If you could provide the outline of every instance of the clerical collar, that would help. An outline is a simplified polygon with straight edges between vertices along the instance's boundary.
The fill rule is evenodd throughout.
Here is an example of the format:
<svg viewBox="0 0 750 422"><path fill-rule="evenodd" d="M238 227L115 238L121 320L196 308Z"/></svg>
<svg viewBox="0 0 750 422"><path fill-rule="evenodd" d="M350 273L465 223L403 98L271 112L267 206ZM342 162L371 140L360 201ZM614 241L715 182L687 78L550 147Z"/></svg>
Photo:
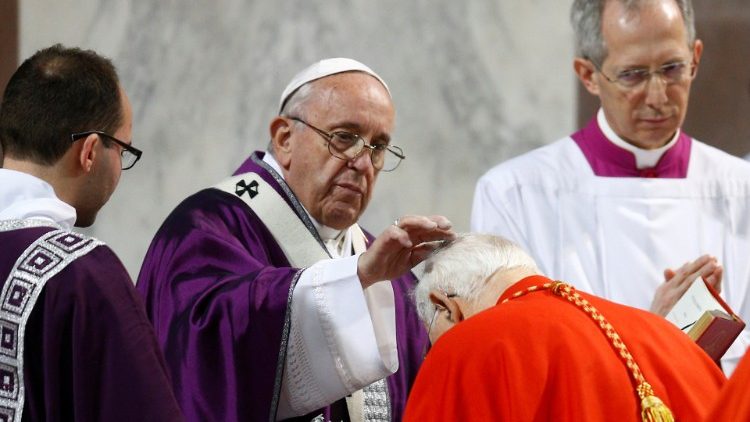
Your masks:
<svg viewBox="0 0 750 422"><path fill-rule="evenodd" d="M335 240L337 240L339 244L344 238L344 230L340 230L329 227L322 224L312 217L303 204L303 208L314 225L319 235L324 242ZM264 155L262 160L277 172L283 179L284 177L281 167L270 152L266 152Z"/></svg>
<svg viewBox="0 0 750 422"><path fill-rule="evenodd" d="M614 133L601 111L584 127L570 136L580 149L595 175L601 177L673 178L686 178L688 170L692 143L692 139L683 132L678 130L675 138L651 156L651 160L658 161L650 167L639 167L636 157L646 157L650 155L648 151L632 146ZM642 160L641 165L646 165Z"/></svg>
<svg viewBox="0 0 750 422"><path fill-rule="evenodd" d="M70 230L76 220L76 212L74 208L57 197L52 186L43 180L29 174L12 170L0 168L0 220L23 219L45 219L57 224L66 230Z"/></svg>
<svg viewBox="0 0 750 422"><path fill-rule="evenodd" d="M655 167L664 153L676 144L680 134L680 130L678 129L671 140L664 146L654 149L649 150L643 149L629 143L616 134L609 124L602 108L600 108L597 114L597 122L606 138L619 147L631 152L635 157L637 169L651 168Z"/></svg>

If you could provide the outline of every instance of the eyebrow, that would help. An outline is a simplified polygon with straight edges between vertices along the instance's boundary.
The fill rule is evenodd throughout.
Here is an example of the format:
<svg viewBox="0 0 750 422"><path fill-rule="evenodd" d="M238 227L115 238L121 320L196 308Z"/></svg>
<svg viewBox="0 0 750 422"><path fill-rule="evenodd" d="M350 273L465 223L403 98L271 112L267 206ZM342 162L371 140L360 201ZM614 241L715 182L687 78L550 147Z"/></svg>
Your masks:
<svg viewBox="0 0 750 422"><path fill-rule="evenodd" d="M690 59L686 59L679 57L673 57L666 60L657 66L660 68L671 64L680 63L690 63ZM630 65L622 65L620 66L622 70L631 70L644 69L648 69L651 67L646 65L640 64L634 64Z"/></svg>
<svg viewBox="0 0 750 422"><path fill-rule="evenodd" d="M330 132L334 132L338 130L344 130L352 132L357 134L361 136L361 134L363 131L363 127L358 123L351 121L344 121L340 122L329 125L337 129L331 129ZM381 133L376 135L370 140L371 144L374 141L381 141L390 144L391 138L390 134L386 133Z"/></svg>

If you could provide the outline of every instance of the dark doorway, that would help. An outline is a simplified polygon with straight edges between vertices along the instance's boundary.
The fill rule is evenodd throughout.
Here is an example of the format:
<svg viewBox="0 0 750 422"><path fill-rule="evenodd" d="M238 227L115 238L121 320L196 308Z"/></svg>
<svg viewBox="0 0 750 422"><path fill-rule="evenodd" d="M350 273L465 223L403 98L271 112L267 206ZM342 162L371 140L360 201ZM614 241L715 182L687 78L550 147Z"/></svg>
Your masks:
<svg viewBox="0 0 750 422"><path fill-rule="evenodd" d="M0 96L1 98L8 80L18 65L18 4L17 0L2 0L0 3Z"/></svg>

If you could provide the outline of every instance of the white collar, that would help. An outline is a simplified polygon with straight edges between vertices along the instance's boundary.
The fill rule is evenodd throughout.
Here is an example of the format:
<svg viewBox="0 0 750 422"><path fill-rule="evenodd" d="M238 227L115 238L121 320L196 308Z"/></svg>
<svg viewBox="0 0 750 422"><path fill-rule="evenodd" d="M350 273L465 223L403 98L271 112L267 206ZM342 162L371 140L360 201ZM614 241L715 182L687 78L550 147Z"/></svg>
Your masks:
<svg viewBox="0 0 750 422"><path fill-rule="evenodd" d="M43 180L29 174L13 170L0 168L0 220L23 219L35 218L48 220L60 225L63 229L70 230L76 220L76 212L74 208L57 197L52 186Z"/></svg>
<svg viewBox="0 0 750 422"><path fill-rule="evenodd" d="M633 153L636 160L636 167L639 169L655 167L658 162L665 152L677 143L680 133L679 128L675 133L672 139L665 145L656 149L647 150L638 147L627 142L617 135L611 127L608 122L601 107L597 114L597 123L607 139L617 146Z"/></svg>
<svg viewBox="0 0 750 422"><path fill-rule="evenodd" d="M336 239L340 240L344 238L343 234L350 230L339 230L324 225L320 223L314 218L310 214L303 206L303 208L314 225L321 239L325 241ZM267 151L262 160L275 170L283 179L284 176L279 163L274 158L270 151Z"/></svg>

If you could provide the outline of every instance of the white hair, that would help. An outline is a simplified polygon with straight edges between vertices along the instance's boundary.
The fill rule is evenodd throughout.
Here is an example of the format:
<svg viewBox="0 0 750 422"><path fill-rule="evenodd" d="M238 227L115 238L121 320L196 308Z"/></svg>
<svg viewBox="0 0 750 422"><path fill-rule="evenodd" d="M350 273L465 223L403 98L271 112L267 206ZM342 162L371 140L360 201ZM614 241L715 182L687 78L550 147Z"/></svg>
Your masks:
<svg viewBox="0 0 750 422"><path fill-rule="evenodd" d="M440 290L448 294L454 294L471 302L479 298L484 292L487 279L496 272L519 268L524 268L539 274L538 267L533 259L516 244L502 237L492 235L467 233L458 235L456 239L437 250L426 260L423 275L414 292L414 297L420 317L425 323L429 323L436 309L435 305L429 300L430 290Z"/></svg>
<svg viewBox="0 0 750 422"><path fill-rule="evenodd" d="M297 117L305 119L306 115L304 112L308 101L313 98L314 91L312 81L301 86L288 97L279 115Z"/></svg>
<svg viewBox="0 0 750 422"><path fill-rule="evenodd" d="M295 117L305 120L308 118L305 112L308 101L315 97L311 95L316 93L313 87L313 81L301 86L292 93L285 101L283 107L280 112L280 116ZM268 142L267 152L276 157L275 151L273 147L273 138ZM303 124L297 121L293 121L293 124L301 126Z"/></svg>

